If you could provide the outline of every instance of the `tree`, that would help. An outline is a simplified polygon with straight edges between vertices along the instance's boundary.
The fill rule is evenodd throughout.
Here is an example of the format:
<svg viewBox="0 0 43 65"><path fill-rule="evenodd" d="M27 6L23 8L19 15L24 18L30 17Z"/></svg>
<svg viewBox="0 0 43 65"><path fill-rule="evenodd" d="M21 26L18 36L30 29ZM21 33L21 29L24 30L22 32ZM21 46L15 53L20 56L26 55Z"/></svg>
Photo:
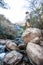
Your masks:
<svg viewBox="0 0 43 65"><path fill-rule="evenodd" d="M3 1L5 0L0 0L0 7L5 8L3 9L8 9L9 8L8 4Z"/></svg>
<svg viewBox="0 0 43 65"><path fill-rule="evenodd" d="M28 7L27 5L28 9L30 9L31 11L35 10L38 6L39 8L42 2L43 4L43 0L26 0L28 3Z"/></svg>
<svg viewBox="0 0 43 65"><path fill-rule="evenodd" d="M30 0L32 1L27 0L29 3L30 1L30 6L29 5L28 10L30 8L31 12L30 13L31 19L31 23L33 27L35 27L43 29L43 1L41 0Z"/></svg>

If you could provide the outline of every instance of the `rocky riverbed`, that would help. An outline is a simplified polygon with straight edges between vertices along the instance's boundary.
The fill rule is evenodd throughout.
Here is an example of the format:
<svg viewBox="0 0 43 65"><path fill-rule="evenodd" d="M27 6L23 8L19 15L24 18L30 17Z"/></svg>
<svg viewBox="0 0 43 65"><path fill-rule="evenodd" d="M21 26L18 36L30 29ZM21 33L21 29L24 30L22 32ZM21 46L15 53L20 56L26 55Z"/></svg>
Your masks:
<svg viewBox="0 0 43 65"><path fill-rule="evenodd" d="M30 28L32 27L27 28L26 26L21 26L18 24L13 24L2 15L0 17L0 65L43 65L43 30L36 28Z"/></svg>
<svg viewBox="0 0 43 65"><path fill-rule="evenodd" d="M43 32L39 29L35 28L29 28L27 29L26 29L24 33L20 35L20 34L15 37L16 38L12 40L8 39L4 40L6 39L0 39L0 65L43 65L43 35L42 37Z"/></svg>
<svg viewBox="0 0 43 65"><path fill-rule="evenodd" d="M33 65L30 60L31 59L28 59L26 52L26 46L22 40L21 39L22 43L17 44L13 41L15 40L6 40L0 39L0 65L10 65L8 64L12 65L16 64L14 65L29 65L27 64L32 65Z"/></svg>

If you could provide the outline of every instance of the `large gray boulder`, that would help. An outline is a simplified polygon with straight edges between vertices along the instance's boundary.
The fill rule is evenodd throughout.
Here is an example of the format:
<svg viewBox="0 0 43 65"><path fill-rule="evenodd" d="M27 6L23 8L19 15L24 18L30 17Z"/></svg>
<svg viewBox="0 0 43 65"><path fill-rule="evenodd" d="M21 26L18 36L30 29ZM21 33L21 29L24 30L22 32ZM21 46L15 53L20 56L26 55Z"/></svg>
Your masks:
<svg viewBox="0 0 43 65"><path fill-rule="evenodd" d="M22 54L16 51L12 51L6 55L3 62L4 65L14 65L18 64L21 60L23 56Z"/></svg>
<svg viewBox="0 0 43 65"><path fill-rule="evenodd" d="M30 28L26 29L27 30L23 33L22 37L25 43L27 43L36 38L37 37L41 38L39 37L43 36L41 34L41 30L36 28Z"/></svg>
<svg viewBox="0 0 43 65"><path fill-rule="evenodd" d="M28 56L28 58L29 58L35 63L38 65L43 65L43 47L40 46L40 45L32 43L33 42L29 42L27 45L26 51Z"/></svg>

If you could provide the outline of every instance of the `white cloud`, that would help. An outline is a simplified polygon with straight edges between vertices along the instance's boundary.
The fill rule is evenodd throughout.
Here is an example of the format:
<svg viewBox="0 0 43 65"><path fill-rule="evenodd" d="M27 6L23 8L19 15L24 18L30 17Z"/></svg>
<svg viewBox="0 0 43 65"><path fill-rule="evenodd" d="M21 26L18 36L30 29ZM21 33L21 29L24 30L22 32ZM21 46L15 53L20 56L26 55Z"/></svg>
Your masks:
<svg viewBox="0 0 43 65"><path fill-rule="evenodd" d="M11 19L12 24L13 23L20 21L23 21L25 17L25 13L26 9L23 8L26 3L24 0L4 0L9 4L10 8L10 9L7 10L0 8L0 13L5 15L10 21Z"/></svg>

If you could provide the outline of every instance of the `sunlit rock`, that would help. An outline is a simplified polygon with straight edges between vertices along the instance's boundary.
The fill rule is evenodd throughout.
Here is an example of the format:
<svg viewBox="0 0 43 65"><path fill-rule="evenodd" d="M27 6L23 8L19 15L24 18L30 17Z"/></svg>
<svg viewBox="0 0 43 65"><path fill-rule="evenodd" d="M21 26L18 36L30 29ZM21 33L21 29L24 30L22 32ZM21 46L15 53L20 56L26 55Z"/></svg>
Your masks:
<svg viewBox="0 0 43 65"><path fill-rule="evenodd" d="M6 49L11 50L18 50L17 46L14 42L10 41L6 41Z"/></svg>
<svg viewBox="0 0 43 65"><path fill-rule="evenodd" d="M41 34L41 30L36 28L29 28L27 29L26 29L22 36L23 39L25 43L27 43L36 38L37 37L41 37L42 35Z"/></svg>
<svg viewBox="0 0 43 65"><path fill-rule="evenodd" d="M38 65L43 65L43 48L39 45L29 42L27 45L26 51L28 56L28 58L29 58L35 63Z"/></svg>

